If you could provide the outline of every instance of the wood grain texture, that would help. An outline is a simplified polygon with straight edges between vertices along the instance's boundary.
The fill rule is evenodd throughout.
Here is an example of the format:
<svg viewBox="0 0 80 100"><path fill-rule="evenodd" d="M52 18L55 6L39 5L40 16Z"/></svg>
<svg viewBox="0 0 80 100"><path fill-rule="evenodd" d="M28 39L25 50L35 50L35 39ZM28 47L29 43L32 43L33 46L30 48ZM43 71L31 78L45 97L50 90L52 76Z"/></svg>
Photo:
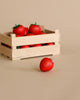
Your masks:
<svg viewBox="0 0 80 100"><path fill-rule="evenodd" d="M12 50L11 49L4 46L0 45L0 53L6 56L7 56L12 59Z"/></svg>
<svg viewBox="0 0 80 100"><path fill-rule="evenodd" d="M0 40L2 43L6 43L6 44L11 46L12 44L11 37L10 37L5 34L0 34Z"/></svg>
<svg viewBox="0 0 80 100"><path fill-rule="evenodd" d="M24 58L33 57L38 56L49 55L53 54L51 55L56 55L60 54L60 45L59 44L48 46L34 47L21 49L17 49L12 52L13 53L12 56L13 60Z"/></svg>
<svg viewBox="0 0 80 100"><path fill-rule="evenodd" d="M56 33L49 33L42 35L26 36L20 37L16 37L15 34L12 34L12 44L13 46L17 46L21 45L19 46L24 45L37 44L42 43L55 42L59 42L59 34L58 31L56 35ZM49 30L49 32L50 32L50 31Z"/></svg>

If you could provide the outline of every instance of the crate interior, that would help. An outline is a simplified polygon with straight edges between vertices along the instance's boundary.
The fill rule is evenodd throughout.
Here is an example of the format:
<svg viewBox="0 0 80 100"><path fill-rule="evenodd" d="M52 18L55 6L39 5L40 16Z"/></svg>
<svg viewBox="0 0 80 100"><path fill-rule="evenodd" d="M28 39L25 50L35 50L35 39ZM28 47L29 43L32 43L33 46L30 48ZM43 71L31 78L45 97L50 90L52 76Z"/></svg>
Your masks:
<svg viewBox="0 0 80 100"><path fill-rule="evenodd" d="M19 46L21 45L16 46L16 49L21 49L28 48L25 46L29 46L29 48L38 47L39 47L41 46L38 44L33 44L31 45L23 45ZM1 45L7 48L12 49L12 46L8 45L5 43L1 42ZM51 46L49 45L48 44L48 43L44 43L40 45L42 46ZM56 42L51 42L51 44L53 43L54 46L56 44L54 43ZM37 46L37 45L38 45L39 46ZM50 43L49 43L49 44L50 44Z"/></svg>

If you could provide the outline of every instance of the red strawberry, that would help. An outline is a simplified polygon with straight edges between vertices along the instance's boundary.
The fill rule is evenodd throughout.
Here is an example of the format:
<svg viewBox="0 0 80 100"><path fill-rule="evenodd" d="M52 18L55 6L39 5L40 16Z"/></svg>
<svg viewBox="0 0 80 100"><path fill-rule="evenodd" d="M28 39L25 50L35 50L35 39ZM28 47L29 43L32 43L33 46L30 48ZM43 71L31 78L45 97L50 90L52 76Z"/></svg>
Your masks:
<svg viewBox="0 0 80 100"><path fill-rule="evenodd" d="M34 44L36 45L31 45L29 46L36 47L43 46L40 44Z"/></svg>
<svg viewBox="0 0 80 100"><path fill-rule="evenodd" d="M28 32L28 28L26 28L22 25L19 24L19 25L14 26L13 29L13 33L15 33L17 35L25 36Z"/></svg>
<svg viewBox="0 0 80 100"><path fill-rule="evenodd" d="M54 45L54 43L52 42L50 43L46 44L48 45Z"/></svg>
<svg viewBox="0 0 80 100"><path fill-rule="evenodd" d="M25 48L29 48L29 46L27 45L23 46L20 46L20 49Z"/></svg>
<svg viewBox="0 0 80 100"><path fill-rule="evenodd" d="M40 70L44 72L50 71L54 66L54 65L53 61L49 58L43 58L40 63Z"/></svg>

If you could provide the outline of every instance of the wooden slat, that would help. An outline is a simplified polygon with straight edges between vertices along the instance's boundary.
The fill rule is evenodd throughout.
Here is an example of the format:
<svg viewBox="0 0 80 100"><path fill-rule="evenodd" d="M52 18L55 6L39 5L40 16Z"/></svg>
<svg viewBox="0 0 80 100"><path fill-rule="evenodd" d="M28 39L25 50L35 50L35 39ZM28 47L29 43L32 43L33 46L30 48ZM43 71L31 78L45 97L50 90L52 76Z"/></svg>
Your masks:
<svg viewBox="0 0 80 100"><path fill-rule="evenodd" d="M13 60L24 58L31 57L39 56L46 55L51 55L49 54L58 55L60 53L59 50L60 52L59 48L59 44L56 45L50 46L49 46L35 47L22 49L18 49L14 50L12 56L13 54Z"/></svg>
<svg viewBox="0 0 80 100"><path fill-rule="evenodd" d="M6 43L6 44L11 46L12 45L11 38L12 37L10 37L5 34L0 34L0 40L2 43Z"/></svg>
<svg viewBox="0 0 80 100"><path fill-rule="evenodd" d="M57 34L56 33L54 34L55 33L51 34L53 33L49 34L39 35L30 36L16 37L15 37L13 33L12 35L12 45L15 46L27 45L34 44L44 43L53 42L58 42L59 40L59 38Z"/></svg>
<svg viewBox="0 0 80 100"><path fill-rule="evenodd" d="M10 57L11 59L12 57L12 49L8 48L4 46L0 45L0 53L5 55L6 56Z"/></svg>

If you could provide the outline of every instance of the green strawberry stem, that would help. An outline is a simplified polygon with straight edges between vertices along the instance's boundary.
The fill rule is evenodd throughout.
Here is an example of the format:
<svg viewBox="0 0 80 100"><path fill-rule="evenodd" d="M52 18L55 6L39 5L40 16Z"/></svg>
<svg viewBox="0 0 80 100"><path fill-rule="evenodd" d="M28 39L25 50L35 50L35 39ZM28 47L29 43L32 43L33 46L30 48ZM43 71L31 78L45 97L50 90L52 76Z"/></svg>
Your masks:
<svg viewBox="0 0 80 100"><path fill-rule="evenodd" d="M21 47L17 46L17 50L18 49Z"/></svg>
<svg viewBox="0 0 80 100"><path fill-rule="evenodd" d="M37 25L37 23L36 21L34 25Z"/></svg>
<svg viewBox="0 0 80 100"><path fill-rule="evenodd" d="M48 58L51 59L53 62L53 59L52 58Z"/></svg>
<svg viewBox="0 0 80 100"><path fill-rule="evenodd" d="M17 24L14 25L17 26Z"/></svg>
<svg viewBox="0 0 80 100"><path fill-rule="evenodd" d="M13 29L19 27L21 25L19 24L17 25L16 23L14 27L13 28Z"/></svg>
<svg viewBox="0 0 80 100"><path fill-rule="evenodd" d="M52 58L48 58L51 59L53 63L54 63Z"/></svg>
<svg viewBox="0 0 80 100"><path fill-rule="evenodd" d="M29 31L28 34L30 33Z"/></svg>
<svg viewBox="0 0 80 100"><path fill-rule="evenodd" d="M37 24L38 23L36 21L34 25L41 26Z"/></svg>

